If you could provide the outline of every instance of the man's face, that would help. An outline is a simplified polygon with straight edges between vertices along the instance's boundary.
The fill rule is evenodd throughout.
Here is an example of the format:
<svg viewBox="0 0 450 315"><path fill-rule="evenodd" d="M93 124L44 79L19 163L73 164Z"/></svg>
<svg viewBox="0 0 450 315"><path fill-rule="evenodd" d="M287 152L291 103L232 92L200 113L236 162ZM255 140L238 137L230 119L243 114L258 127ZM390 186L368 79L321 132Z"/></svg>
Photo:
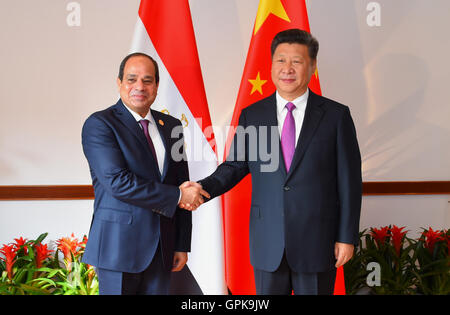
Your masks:
<svg viewBox="0 0 450 315"><path fill-rule="evenodd" d="M155 68L151 60L144 56L136 56L130 58L126 63L124 70L123 80L117 79L117 82L121 99L127 106L142 117L145 117L154 101L157 94L158 85L155 79Z"/></svg>
<svg viewBox="0 0 450 315"><path fill-rule="evenodd" d="M312 75L316 69L316 60L312 61L308 53L308 49L307 45L283 43L276 48L272 58L272 66L271 70L272 80L279 94L285 99L291 101L305 93Z"/></svg>

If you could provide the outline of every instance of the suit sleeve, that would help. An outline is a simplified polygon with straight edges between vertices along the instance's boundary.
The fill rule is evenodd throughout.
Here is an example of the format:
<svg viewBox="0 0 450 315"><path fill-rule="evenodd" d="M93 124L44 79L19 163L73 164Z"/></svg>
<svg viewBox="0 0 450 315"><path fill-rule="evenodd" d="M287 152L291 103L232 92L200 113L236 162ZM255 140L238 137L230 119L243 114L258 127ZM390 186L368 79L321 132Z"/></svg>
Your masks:
<svg viewBox="0 0 450 315"><path fill-rule="evenodd" d="M359 226L362 196L361 158L357 139L355 127L347 106L338 125L337 136L337 172L338 190L340 205L339 227L338 229L337 242L347 243L357 245L359 240Z"/></svg>
<svg viewBox="0 0 450 315"><path fill-rule="evenodd" d="M241 132L242 128L246 128L246 124L245 111L243 110L240 116L238 127L236 130L230 150L228 155L226 161L219 165L215 172L211 175L199 181L205 191L209 193L212 199L230 190L242 180L249 173L248 160L248 134Z"/></svg>
<svg viewBox="0 0 450 315"><path fill-rule="evenodd" d="M148 209L168 217L173 217L178 202L179 194L179 189L175 186L163 184L157 181L149 180L138 176L129 170L127 164L126 160L111 127L94 114L87 119L82 130L82 140L83 150L89 164L91 173L101 186L115 198L123 202L139 207Z"/></svg>

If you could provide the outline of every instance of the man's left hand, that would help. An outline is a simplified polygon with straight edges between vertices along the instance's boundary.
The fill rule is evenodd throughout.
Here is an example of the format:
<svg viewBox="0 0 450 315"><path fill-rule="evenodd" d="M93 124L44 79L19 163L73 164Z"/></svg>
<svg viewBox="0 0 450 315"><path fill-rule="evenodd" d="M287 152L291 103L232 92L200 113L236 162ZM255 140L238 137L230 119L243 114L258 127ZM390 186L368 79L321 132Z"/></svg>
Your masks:
<svg viewBox="0 0 450 315"><path fill-rule="evenodd" d="M354 250L354 245L352 244L342 243L336 242L335 245L335 257L337 261L336 262L335 267L338 268L346 263L352 258Z"/></svg>
<svg viewBox="0 0 450 315"><path fill-rule="evenodd" d="M172 272L177 272L183 269L184 265L187 263L188 257L187 253L185 252L175 252L174 255L173 261L173 265Z"/></svg>

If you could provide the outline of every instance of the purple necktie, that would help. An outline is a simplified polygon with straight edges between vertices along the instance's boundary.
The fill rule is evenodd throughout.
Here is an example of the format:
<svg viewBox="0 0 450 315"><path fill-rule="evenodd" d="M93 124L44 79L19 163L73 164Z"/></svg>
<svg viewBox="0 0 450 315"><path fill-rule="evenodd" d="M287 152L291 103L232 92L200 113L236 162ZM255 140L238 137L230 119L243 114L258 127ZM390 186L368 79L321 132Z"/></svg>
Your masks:
<svg viewBox="0 0 450 315"><path fill-rule="evenodd" d="M288 112L285 119L282 130L281 141L282 150L286 168L286 171L289 172L295 149L295 123L294 118L292 112L296 107L293 103L290 102L285 105L288 110Z"/></svg>
<svg viewBox="0 0 450 315"><path fill-rule="evenodd" d="M144 134L147 140L148 144L158 166L158 162L156 152L153 143L149 134L148 128L149 120L145 119L143 119L139 121L139 122L143 128Z"/></svg>

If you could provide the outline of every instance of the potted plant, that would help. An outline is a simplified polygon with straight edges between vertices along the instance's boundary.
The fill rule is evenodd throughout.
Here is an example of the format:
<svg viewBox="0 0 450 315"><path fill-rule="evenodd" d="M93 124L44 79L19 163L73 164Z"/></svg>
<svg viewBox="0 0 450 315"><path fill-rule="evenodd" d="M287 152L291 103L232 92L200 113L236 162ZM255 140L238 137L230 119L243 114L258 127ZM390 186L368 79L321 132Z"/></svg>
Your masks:
<svg viewBox="0 0 450 315"><path fill-rule="evenodd" d="M360 241L353 258L344 266L347 294L358 294L362 292L373 294L450 294L450 265L448 244L449 232L441 231L434 231L430 228L424 231L419 239L412 239L408 237L404 227L398 227L394 225L377 228L371 228L360 233ZM370 278L374 274L379 278L377 283L371 283ZM376 270L372 270L370 266L377 266Z"/></svg>
<svg viewBox="0 0 450 315"><path fill-rule="evenodd" d="M80 242L73 236L65 238L64 237L56 241L57 246L56 250L52 250L48 249L48 244L41 243L48 233L44 233L35 240L29 240L21 238L15 239L15 243L4 244L0 251L0 294L5 295L11 295L52 294L59 295L63 294L70 295L83 295L98 294L98 281L93 267L81 262L81 259L87 239L85 238ZM62 259L59 257L62 252Z"/></svg>
<svg viewBox="0 0 450 315"><path fill-rule="evenodd" d="M418 262L414 266L413 271L417 280L417 293L424 294L433 294L446 295L450 294L450 278L449 273L450 261L449 250L450 234L449 230L445 231L435 231L430 227L428 230L424 229L421 237L415 245L413 259Z"/></svg>

